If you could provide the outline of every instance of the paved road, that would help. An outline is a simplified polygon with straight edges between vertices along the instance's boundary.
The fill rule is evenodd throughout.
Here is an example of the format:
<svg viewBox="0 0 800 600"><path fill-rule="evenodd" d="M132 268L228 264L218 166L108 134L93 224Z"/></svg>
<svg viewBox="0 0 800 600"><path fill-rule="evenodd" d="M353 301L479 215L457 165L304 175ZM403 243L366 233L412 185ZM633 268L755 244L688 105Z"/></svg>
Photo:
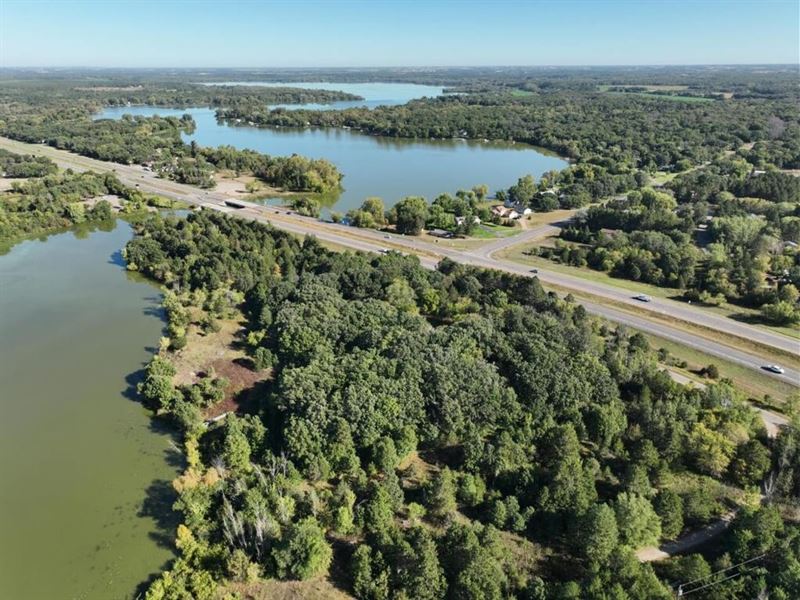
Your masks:
<svg viewBox="0 0 800 600"><path fill-rule="evenodd" d="M780 428L787 426L789 423L789 419L783 415L774 412L757 406L753 406L753 409L758 412L765 426L768 437L773 438L777 437Z"/></svg>
<svg viewBox="0 0 800 600"><path fill-rule="evenodd" d="M512 262L495 259L492 254L508 245L549 234L551 226L536 227L512 239L499 240L475 250L465 251L448 248L416 238L348 227L297 216L289 210L244 202L234 196L200 190L194 187L162 179L138 166L123 165L95 160L42 145L25 144L0 137L0 147L13 151L48 156L63 168L78 170L113 171L123 183L146 191L237 216L270 223L277 227L302 235L311 234L322 240L357 250L373 252L388 248L418 255L423 265L433 268L443 256L462 263L530 276L530 269ZM726 344L691 333L669 323L670 319L685 321L800 356L800 341L772 332L711 314L699 308L667 300L655 299L649 303L641 303L631 299L625 290L564 274L539 270L539 281L579 293L590 294L599 300L581 302L589 312L754 369L760 369L765 361L753 353L745 352ZM620 305L628 305L657 316L662 320L654 320L600 303L605 299ZM800 385L800 369L788 368L783 375L769 374L792 385ZM246 208L238 210L226 206L225 202L234 199Z"/></svg>
<svg viewBox="0 0 800 600"><path fill-rule="evenodd" d="M552 224L545 224L525 230L519 234L489 242L471 251L474 254L487 258L492 258L495 253L503 249L520 244L533 242L545 237L556 235L560 232L561 227L554 223Z"/></svg>

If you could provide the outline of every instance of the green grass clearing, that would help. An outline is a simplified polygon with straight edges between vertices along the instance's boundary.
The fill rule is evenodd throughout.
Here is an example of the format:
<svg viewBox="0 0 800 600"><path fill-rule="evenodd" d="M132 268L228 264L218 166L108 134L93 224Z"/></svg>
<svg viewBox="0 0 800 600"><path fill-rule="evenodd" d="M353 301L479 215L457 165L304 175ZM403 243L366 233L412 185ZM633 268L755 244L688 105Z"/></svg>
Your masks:
<svg viewBox="0 0 800 600"><path fill-rule="evenodd" d="M603 92L609 95L624 96L634 96L668 100L680 102L693 103L701 103L714 102L716 99L711 98L692 96L661 94L650 92L634 92L612 91Z"/></svg>
<svg viewBox="0 0 800 600"><path fill-rule="evenodd" d="M677 177L680 173L672 173L660 171L650 176L650 185L655 186L663 186L665 185Z"/></svg>
<svg viewBox="0 0 800 600"><path fill-rule="evenodd" d="M516 226L512 227L508 227L491 223L482 223L477 227L469 237L480 239L494 239L511 237L522 232L521 228Z"/></svg>
<svg viewBox="0 0 800 600"><path fill-rule="evenodd" d="M602 84L598 86L599 91L608 91L613 88L617 88L636 89L634 88L644 89L649 92L662 91L666 92L669 91L683 91L689 89L688 85L653 84L652 84Z"/></svg>

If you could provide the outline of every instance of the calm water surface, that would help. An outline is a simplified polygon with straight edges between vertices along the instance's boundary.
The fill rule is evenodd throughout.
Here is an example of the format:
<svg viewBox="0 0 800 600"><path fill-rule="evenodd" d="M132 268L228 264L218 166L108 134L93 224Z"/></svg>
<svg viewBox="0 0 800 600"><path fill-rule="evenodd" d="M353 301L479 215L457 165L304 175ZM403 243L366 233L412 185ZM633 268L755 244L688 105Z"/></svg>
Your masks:
<svg viewBox="0 0 800 600"><path fill-rule="evenodd" d="M374 108L381 105L393 105L404 104L411 100L426 97L436 97L443 94L443 87L401 83L382 83L378 82L362 83L301 82L234 82L212 83L206 85L218 86L287 87L333 91L340 91L361 96L364 100L356 101L340 101L323 104L309 103L304 105L290 104L273 106L291 109L303 108L317 110L327 110L360 107Z"/></svg>
<svg viewBox="0 0 800 600"><path fill-rule="evenodd" d="M344 175L342 192L331 206L336 210L345 211L360 205L367 196L380 196L388 207L407 195L421 195L431 200L439 194L486 183L492 191L510 186L522 175L531 174L537 177L546 171L563 169L568 163L560 158L523 144L454 140L415 140L363 135L351 130L333 129L263 128L217 124L213 108L175 109L137 106L107 108L96 118L120 118L123 114L174 116L190 113L197 123L195 134L183 138L205 146L229 145L242 149L246 148L273 155L290 155L294 153L314 158L325 158L333 162Z"/></svg>
<svg viewBox="0 0 800 600"><path fill-rule="evenodd" d="M161 335L160 296L156 288L126 275L118 253L133 233L121 220L112 231L96 231L79 238L72 232L52 236L46 241L23 241L0 259L0 466L0 597L12 599L113 599L133 597L139 585L173 556L169 548L176 524L169 521L173 499L169 485L177 470L169 436L156 430L141 405L128 397L130 376L142 368Z"/></svg>

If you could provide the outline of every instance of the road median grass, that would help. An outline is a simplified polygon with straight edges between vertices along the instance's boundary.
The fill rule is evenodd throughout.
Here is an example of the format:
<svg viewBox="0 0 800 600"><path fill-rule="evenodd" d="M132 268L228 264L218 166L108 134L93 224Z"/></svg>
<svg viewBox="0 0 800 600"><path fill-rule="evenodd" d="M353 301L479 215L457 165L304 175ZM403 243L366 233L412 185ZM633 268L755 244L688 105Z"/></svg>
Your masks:
<svg viewBox="0 0 800 600"><path fill-rule="evenodd" d="M545 258L525 254L531 245L520 244L501 250L494 254L494 258L500 258L520 264L554 272L570 275L593 282L611 286L637 294L646 294L655 298L674 299L680 295L680 290L672 288L664 288L649 284L612 277L606 273L587 268L577 267L561 264ZM756 327L795 339L800 340L800 329L795 327L784 327L748 322L759 318L759 311L754 309L726 303L719 306L702 306L703 310L715 315L750 324Z"/></svg>
<svg viewBox="0 0 800 600"><path fill-rule="evenodd" d="M543 284L543 286L565 295L570 294L577 299L581 299L603 305L625 313L643 318L654 323L664 324L694 336L757 355L767 363L779 363L796 368L800 368L800 356L758 342L722 332L717 329L700 325L630 305L625 303L598 297L590 294L576 292L571 289L552 284Z"/></svg>
<svg viewBox="0 0 800 600"><path fill-rule="evenodd" d="M733 381L736 386L753 399L761 406L772 409L781 410L784 403L792 396L800 393L800 388L777 379L765 373L760 373L749 368L663 338L659 336L642 332L654 349L665 348L675 360L686 362L686 366L681 368L674 367L670 368L699 383L709 384L715 381L700 377L697 372L711 364L717 366L721 378L727 378Z"/></svg>

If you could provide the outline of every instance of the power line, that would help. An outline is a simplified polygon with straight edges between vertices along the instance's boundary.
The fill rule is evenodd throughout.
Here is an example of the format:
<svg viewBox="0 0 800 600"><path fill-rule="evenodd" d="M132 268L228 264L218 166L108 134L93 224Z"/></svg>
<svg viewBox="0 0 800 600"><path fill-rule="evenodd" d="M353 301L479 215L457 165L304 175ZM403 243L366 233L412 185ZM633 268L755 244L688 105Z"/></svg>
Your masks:
<svg viewBox="0 0 800 600"><path fill-rule="evenodd" d="M743 572L738 572L729 576L717 581L710 582L697 588L684 592L679 586L678 596L681 597L700 591L704 589L724 582L737 577L743 574Z"/></svg>
<svg viewBox="0 0 800 600"><path fill-rule="evenodd" d="M727 572L763 558L768 554L767 553L751 558L742 562L717 571L691 581L678 585L677 590L678 597L682 597L739 576L746 571L740 571L716 581L712 581L694 589L684 590L685 587L701 582L713 577L723 574Z"/></svg>

